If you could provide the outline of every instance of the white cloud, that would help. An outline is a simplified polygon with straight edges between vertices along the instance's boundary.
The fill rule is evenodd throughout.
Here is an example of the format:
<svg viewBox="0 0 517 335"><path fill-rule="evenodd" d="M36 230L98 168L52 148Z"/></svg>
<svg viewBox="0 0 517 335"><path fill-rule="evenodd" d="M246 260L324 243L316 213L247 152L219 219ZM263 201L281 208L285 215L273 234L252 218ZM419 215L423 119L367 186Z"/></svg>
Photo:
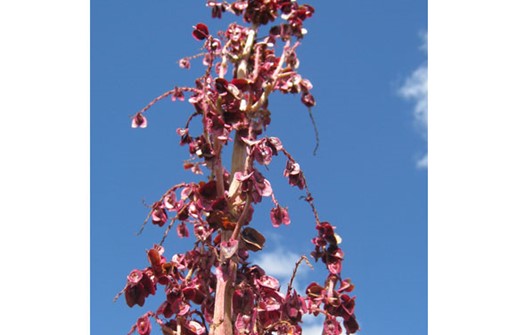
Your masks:
<svg viewBox="0 0 517 335"><path fill-rule="evenodd" d="M427 153L424 157L419 160L418 159L417 166L419 168L427 168L428 166L428 156Z"/></svg>
<svg viewBox="0 0 517 335"><path fill-rule="evenodd" d="M291 277L296 261L301 257L291 252L280 249L277 249L271 252L264 252L259 255L256 261L256 263L264 269L268 274L281 279L288 279Z"/></svg>
<svg viewBox="0 0 517 335"><path fill-rule="evenodd" d="M302 335L322 335L323 328L323 324L325 319L322 313L317 317L310 315L305 315L303 318L303 323L301 324L302 330ZM342 328L341 334L344 335L346 334L346 330L342 322L342 318L337 318Z"/></svg>
<svg viewBox="0 0 517 335"><path fill-rule="evenodd" d="M416 124L425 140L427 141L428 119L428 68L427 63L420 65L407 79L399 90L400 95L407 100L415 102L413 114ZM427 152L424 157L420 158L417 163L417 167L422 168L427 168L428 157L427 159ZM423 45L419 48L427 53L427 33L422 35Z"/></svg>
<svg viewBox="0 0 517 335"><path fill-rule="evenodd" d="M315 317L312 315L304 315L302 319L304 321L301 325L302 329L302 334L305 335L322 335L323 325L324 320L326 319L324 317L321 313L319 316Z"/></svg>
<svg viewBox="0 0 517 335"><path fill-rule="evenodd" d="M314 324L310 325L307 326L303 325L302 326L302 334L305 335L322 335L323 325L321 324L319 325Z"/></svg>
<svg viewBox="0 0 517 335"><path fill-rule="evenodd" d="M415 103L414 112L414 116L417 123L424 128L423 130L427 131L428 117L428 70L427 65L422 65L413 72L410 77L408 77L400 90L400 94L405 98L409 100L413 100Z"/></svg>

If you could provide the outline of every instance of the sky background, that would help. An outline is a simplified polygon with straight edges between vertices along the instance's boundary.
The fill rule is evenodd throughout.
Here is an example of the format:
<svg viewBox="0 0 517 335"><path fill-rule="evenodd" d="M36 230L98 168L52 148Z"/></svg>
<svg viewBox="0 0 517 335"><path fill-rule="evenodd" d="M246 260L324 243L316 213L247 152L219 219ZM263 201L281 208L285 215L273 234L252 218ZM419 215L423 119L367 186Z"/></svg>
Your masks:
<svg viewBox="0 0 517 335"><path fill-rule="evenodd" d="M321 218L337 226L345 256L343 275L351 278L356 286L356 314L364 335L427 334L427 1L394 1L334 1L310 2L316 9L315 17L307 21L308 34L297 51L301 63L299 72L313 83L317 105L313 110L320 136L320 146L316 156L312 155L315 139L310 119L298 96L275 95L271 100L272 122L267 134L279 137L304 170ZM123 299L113 304L113 297L124 287L127 274L133 269L147 267L145 250L161 239L163 231L150 224L139 237L135 235L148 212L142 201L150 204L172 185L197 178L182 169L182 161L188 158L188 152L177 144L176 128L181 127L192 110L189 104L163 100L149 111L147 129L131 129L129 117L153 99L175 85L190 86L203 69L194 61L190 71L179 69L177 62L180 58L198 53L200 44L191 37L192 26L199 22L207 23L211 31L222 29L226 22L242 20L228 15L224 21L211 19L204 1L93 1L91 5L91 218L90 244L91 334L125 334L140 315L157 307L161 299L149 299L143 307L128 308ZM266 249L255 257L257 262L284 281L288 279L293 260L310 253L314 226L309 206L299 200L300 192L288 186L282 175L284 160L278 159L267 173L279 201L290 208L291 226L274 229L269 222L270 201L266 198L256 211L255 221L267 238ZM167 256L188 250L191 240L179 240L171 235L165 244ZM304 268L296 280L301 288L313 279L321 279L321 264L316 263L314 270ZM318 333L316 324L307 320L306 334Z"/></svg>

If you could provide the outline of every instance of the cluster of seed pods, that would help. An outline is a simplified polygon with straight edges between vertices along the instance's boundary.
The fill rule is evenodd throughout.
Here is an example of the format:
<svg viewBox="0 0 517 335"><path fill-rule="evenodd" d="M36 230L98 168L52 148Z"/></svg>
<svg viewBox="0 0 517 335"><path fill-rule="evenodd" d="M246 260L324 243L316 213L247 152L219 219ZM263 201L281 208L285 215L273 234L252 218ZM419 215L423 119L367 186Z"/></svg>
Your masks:
<svg viewBox="0 0 517 335"><path fill-rule="evenodd" d="M314 14L314 7L291 0L249 0L229 2L207 1L213 17L220 18L225 12L243 17L244 25L230 24L224 32L214 35L206 24L200 23L193 27L192 36L202 44L205 73L196 80L194 87L175 87L153 100L132 118L132 128L147 128L146 111L159 100L169 97L174 101L188 101L194 108L184 127L178 128L179 144L188 148L190 158L183 165L197 175L207 173L207 180L199 182L182 182L169 188L151 207L146 221L166 229L162 241L147 251L149 263L147 267L131 271L122 292L129 307L144 306L147 296L157 294L161 285L165 294L164 302L155 310L147 312L139 318L130 331L143 335L151 334L153 319L163 334L176 335L225 335L302 334L302 315L324 315L323 334L355 333L359 328L354 314L355 298L348 295L354 288L349 279L341 279L341 271L344 254L339 245L341 240L330 223L320 221L303 172L296 161L283 146L279 138L265 136L266 129L272 120L268 97L276 91L285 94L299 94L304 105L310 108L316 105L310 81L297 72L299 61L295 52L306 32L304 22ZM320 284L313 282L300 294L289 285L286 292L281 292L279 281L257 265L249 263L249 253L262 251L266 238L252 224L254 206L266 198L272 199L271 222L274 227L291 224L288 210L277 201L270 183L260 171L260 166L267 166L277 156L284 156L286 163L283 173L289 184L305 192L305 198L314 213L315 228L313 259L324 263L328 272L325 282ZM195 237L194 247L189 251L166 257L163 244L174 223L178 237ZM232 146L232 161L228 170L223 164L222 151ZM193 134L189 124L195 120L201 120L202 132ZM179 60L179 66L189 70L193 56ZM292 282L301 259L294 267ZM258 39L259 30L267 36Z"/></svg>

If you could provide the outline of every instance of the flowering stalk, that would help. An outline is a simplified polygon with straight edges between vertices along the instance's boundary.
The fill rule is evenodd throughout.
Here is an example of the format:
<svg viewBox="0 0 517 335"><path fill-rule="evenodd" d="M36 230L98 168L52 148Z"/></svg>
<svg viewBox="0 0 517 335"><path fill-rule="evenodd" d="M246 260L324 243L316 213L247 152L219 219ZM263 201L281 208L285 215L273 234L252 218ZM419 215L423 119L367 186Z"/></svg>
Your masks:
<svg viewBox="0 0 517 335"><path fill-rule="evenodd" d="M249 0L229 2L206 1L214 17L221 17L224 12L243 17L246 27L232 22L226 30L216 35L211 34L207 25L200 23L193 27L193 37L203 44L203 64L207 67L204 75L197 79L194 87L175 87L156 98L132 117L132 128L147 128L146 113L152 105L165 98L182 101L189 95L188 101L195 109L184 127L177 130L181 146L187 146L191 157L183 166L196 174L209 173L206 182L182 182L169 188L152 206L146 220L160 227L168 223L161 243L147 251L150 266L141 270L135 269L128 275L126 285L121 293L129 306L143 306L147 297L156 294L158 285L165 288L165 300L156 311L150 311L137 320L130 333L137 331L141 335L149 335L152 329L150 320L154 319L164 334L174 335L293 334L301 334L302 314L325 315L324 334L341 335L343 325L348 334L356 332L359 328L354 315L355 298L348 295L354 288L349 279L341 279L341 269L344 253L338 245L341 241L331 224L320 220L302 170L277 137L263 136L270 122L269 97L274 92L301 94L301 102L310 109L316 104L311 92L312 84L297 72L299 61L295 52L306 32L303 22L314 14L313 6L299 4L293 0ZM286 158L285 176L291 185L305 191L305 198L314 213L317 235L312 241L315 247L311 255L315 261L322 260L329 273L324 284L311 283L303 296L291 287L301 260L309 261L303 255L296 264L287 292L282 293L277 279L266 274L265 270L248 262L249 252L259 252L264 247L265 237L251 225L255 205L270 196L274 206L269 213L273 227L290 224L289 210L278 203L270 183L260 171L257 165L267 166L280 153ZM163 244L175 222L178 237L189 237L191 229L196 241L190 251L167 258ZM222 152L233 141L232 163L228 171L223 165ZM204 130L199 134L192 134L188 126L196 118L200 119ZM189 69L192 57L180 59L180 67ZM269 29L266 37L259 39L259 30ZM276 25L279 15L282 21Z"/></svg>

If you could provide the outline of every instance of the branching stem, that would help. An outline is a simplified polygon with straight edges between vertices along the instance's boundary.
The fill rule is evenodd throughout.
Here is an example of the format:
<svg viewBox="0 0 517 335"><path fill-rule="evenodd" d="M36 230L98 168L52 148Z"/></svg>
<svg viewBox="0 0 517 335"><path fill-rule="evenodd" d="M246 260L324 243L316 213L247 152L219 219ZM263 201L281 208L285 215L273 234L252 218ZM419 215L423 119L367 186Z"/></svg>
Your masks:
<svg viewBox="0 0 517 335"><path fill-rule="evenodd" d="M297 262L296 261L295 267L293 270L292 276L291 276L289 284L288 283L287 296L291 292L293 283L297 272L298 268L302 261L305 261L308 266L312 268L313 268L307 257L304 255L302 255Z"/></svg>

